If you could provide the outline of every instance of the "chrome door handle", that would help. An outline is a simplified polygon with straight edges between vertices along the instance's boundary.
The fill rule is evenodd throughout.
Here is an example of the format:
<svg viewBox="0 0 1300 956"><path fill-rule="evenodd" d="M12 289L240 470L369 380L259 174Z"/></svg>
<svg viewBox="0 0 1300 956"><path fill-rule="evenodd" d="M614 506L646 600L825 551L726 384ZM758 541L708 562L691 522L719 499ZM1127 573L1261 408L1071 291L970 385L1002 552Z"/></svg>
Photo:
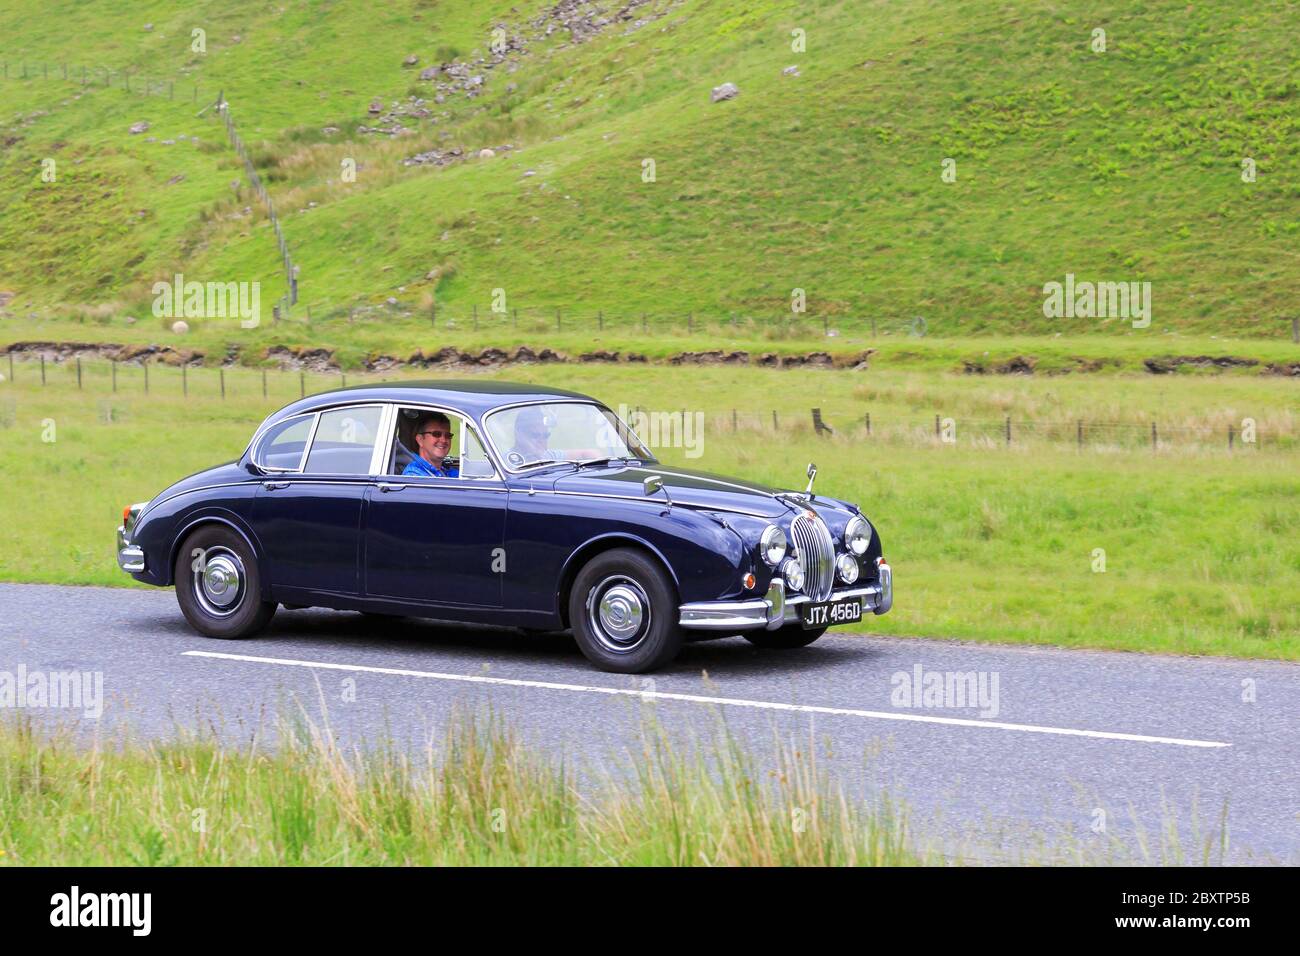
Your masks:
<svg viewBox="0 0 1300 956"><path fill-rule="evenodd" d="M273 481L267 481L262 484L268 490L275 490L289 487L289 482L285 481L281 482Z"/></svg>
<svg viewBox="0 0 1300 956"><path fill-rule="evenodd" d="M397 492L405 489L406 485L404 484L399 484L382 482L378 484L378 486L381 492L387 493L392 492Z"/></svg>

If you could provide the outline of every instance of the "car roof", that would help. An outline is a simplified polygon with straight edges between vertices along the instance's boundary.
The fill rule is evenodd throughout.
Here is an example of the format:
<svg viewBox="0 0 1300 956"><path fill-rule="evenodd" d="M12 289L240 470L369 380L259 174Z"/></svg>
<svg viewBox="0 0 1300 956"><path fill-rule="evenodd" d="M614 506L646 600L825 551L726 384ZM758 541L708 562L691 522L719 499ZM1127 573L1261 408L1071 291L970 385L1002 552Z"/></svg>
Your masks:
<svg viewBox="0 0 1300 956"><path fill-rule="evenodd" d="M268 421L343 403L371 401L425 403L448 405L478 418L497 407L533 401L568 400L597 401L589 396L577 392L533 384L498 381L452 380L413 380L350 386L309 395L268 416Z"/></svg>

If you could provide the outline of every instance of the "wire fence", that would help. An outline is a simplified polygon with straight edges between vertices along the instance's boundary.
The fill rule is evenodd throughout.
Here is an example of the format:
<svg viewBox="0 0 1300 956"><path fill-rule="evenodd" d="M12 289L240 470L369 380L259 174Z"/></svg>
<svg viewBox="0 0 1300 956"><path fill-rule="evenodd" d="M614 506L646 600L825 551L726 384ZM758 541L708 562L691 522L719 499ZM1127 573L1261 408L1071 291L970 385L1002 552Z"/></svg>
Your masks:
<svg viewBox="0 0 1300 956"><path fill-rule="evenodd" d="M146 70L131 67L116 69L105 66L91 66L60 61L53 63L42 61L33 62L26 60L12 61L0 59L0 81L59 80L74 83L83 87L116 88L135 95L163 97L172 100L189 101L195 105L208 100L212 93L205 94L197 83L186 81L177 82L157 75L150 76Z"/></svg>
<svg viewBox="0 0 1300 956"><path fill-rule="evenodd" d="M995 420L939 413L922 417L890 411L882 414L854 403L853 407L714 408L625 406L616 409L652 448L679 447L694 434L807 434L833 440L1010 449L1047 445L1096 450L1165 451L1177 448L1286 451L1300 448L1300 436L1293 431L1258 425L1250 418L1230 422L1110 421L1090 419L1036 419L1008 416ZM9 412L0 407L0 427L10 425L14 395L19 385L85 393L106 398L152 397L201 402L253 402L262 414L307 395L352 385L402 381L405 376L386 373L234 366L211 367L129 361L46 361L43 356L18 358L10 352L0 395L8 394ZM101 403L101 421L114 421L113 405Z"/></svg>

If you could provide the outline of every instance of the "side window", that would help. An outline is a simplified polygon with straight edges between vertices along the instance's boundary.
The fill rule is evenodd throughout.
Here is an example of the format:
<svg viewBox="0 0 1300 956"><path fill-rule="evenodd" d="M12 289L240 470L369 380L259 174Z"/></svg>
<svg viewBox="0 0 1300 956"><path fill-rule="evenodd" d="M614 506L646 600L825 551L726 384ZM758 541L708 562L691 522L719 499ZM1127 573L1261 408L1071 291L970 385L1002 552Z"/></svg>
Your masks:
<svg viewBox="0 0 1300 956"><path fill-rule="evenodd" d="M494 477L495 470L478 437L466 420L460 420L461 431L460 476L468 478Z"/></svg>
<svg viewBox="0 0 1300 956"><path fill-rule="evenodd" d="M253 455L254 462L264 468L282 470L297 470L301 464L306 443L310 435L314 414L306 414L288 419L273 426L262 436Z"/></svg>
<svg viewBox="0 0 1300 956"><path fill-rule="evenodd" d="M304 471L316 474L368 474L382 411L382 406L374 405L337 409L322 413Z"/></svg>

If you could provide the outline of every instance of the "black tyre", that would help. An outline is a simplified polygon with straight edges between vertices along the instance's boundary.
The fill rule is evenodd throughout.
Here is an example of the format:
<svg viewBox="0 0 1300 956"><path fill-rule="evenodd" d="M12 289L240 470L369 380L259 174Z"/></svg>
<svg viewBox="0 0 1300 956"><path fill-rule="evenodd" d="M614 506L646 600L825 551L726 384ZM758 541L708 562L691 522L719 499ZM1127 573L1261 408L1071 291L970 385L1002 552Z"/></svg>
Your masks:
<svg viewBox="0 0 1300 956"><path fill-rule="evenodd" d="M678 625L678 600L676 590L668 576L654 560L643 552L631 549L615 549L596 556L577 573L569 598L569 618L578 644L584 655L601 670L622 673L642 673L661 666L674 658L682 647L683 635Z"/></svg>
<svg viewBox="0 0 1300 956"><path fill-rule="evenodd" d="M174 571L175 587L178 603L187 621L200 633L212 638L233 639L249 637L263 630L277 610L277 602L262 601L260 574L255 556L242 537L224 526L209 525L194 532L186 539L177 556Z"/></svg>
<svg viewBox="0 0 1300 956"><path fill-rule="evenodd" d="M826 628L803 629L798 623L784 626L772 631L760 630L742 632L745 638L757 647L780 649L793 649L807 646L816 641L826 632Z"/></svg>

